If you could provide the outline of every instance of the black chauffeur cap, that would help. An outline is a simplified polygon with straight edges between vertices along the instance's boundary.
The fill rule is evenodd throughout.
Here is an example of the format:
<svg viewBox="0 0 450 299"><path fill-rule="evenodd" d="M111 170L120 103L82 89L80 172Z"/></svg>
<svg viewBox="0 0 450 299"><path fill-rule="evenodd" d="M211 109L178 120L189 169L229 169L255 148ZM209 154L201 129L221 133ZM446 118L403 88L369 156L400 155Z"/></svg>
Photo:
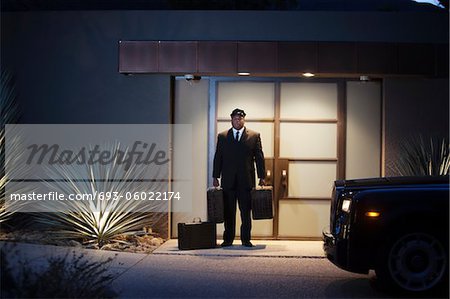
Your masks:
<svg viewBox="0 0 450 299"><path fill-rule="evenodd" d="M247 116L246 115L246 113L244 112L245 111L237 108L235 109L234 109L230 115L232 117L236 116L237 115L243 117Z"/></svg>

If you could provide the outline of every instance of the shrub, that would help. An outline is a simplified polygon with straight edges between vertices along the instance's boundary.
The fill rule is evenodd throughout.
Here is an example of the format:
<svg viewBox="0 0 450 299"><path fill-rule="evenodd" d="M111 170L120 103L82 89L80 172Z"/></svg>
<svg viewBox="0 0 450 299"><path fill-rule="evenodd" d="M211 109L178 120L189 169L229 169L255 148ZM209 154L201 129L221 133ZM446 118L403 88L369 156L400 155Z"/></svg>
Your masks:
<svg viewBox="0 0 450 299"><path fill-rule="evenodd" d="M400 146L401 154L398 160L393 163L392 170L400 176L438 176L449 175L450 165L450 149L449 142L447 138L432 137L427 140L422 136L411 137L403 141Z"/></svg>
<svg viewBox="0 0 450 299"><path fill-rule="evenodd" d="M51 177L57 177L63 179L52 182L47 185L53 190L67 194L97 194L98 196L90 201L62 202L64 207L61 211L54 213L41 213L38 217L40 222L48 224L57 230L57 234L62 238L71 239L79 239L94 246L99 248L113 241L118 242L125 242L119 236L130 234L140 231L146 226L150 226L158 221L164 214L156 212L161 206L168 203L162 201L153 203L125 199L127 193L133 193L148 190L150 184L143 179L145 168L139 168L135 165L125 170L123 164L117 162L117 156L114 161L105 165L94 164L84 165L85 169L80 168L79 165L69 165L64 168L51 168ZM121 199L115 200L107 200L98 194L116 194ZM152 189L157 189L164 185L160 183L153 183ZM85 180L73 179L81 177L86 174L90 177ZM111 151L115 152L120 145L114 145Z"/></svg>
<svg viewBox="0 0 450 299"><path fill-rule="evenodd" d="M17 250L10 250L9 246L3 246L0 250L0 261L2 266L0 270L1 290L1 298L113 298L118 296L110 288L112 282L117 276L109 272L109 267L114 258L109 258L103 261L92 261L88 259L82 254L78 255L73 252L71 258L68 253L61 257L51 257L46 260L48 264L40 269L29 260L20 258ZM15 260L14 265L10 262Z"/></svg>

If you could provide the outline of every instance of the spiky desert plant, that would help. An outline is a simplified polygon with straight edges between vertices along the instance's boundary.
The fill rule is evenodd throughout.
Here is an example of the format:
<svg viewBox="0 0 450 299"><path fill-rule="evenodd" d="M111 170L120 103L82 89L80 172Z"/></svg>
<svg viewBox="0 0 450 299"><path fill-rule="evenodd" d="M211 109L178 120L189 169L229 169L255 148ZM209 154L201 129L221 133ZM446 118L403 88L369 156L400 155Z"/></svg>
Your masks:
<svg viewBox="0 0 450 299"><path fill-rule="evenodd" d="M19 118L19 107L16 98L17 98L16 94L14 81L12 77L6 70L2 70L0 74L0 224L7 220L14 213L20 208L20 204L10 206L6 207L5 202L5 189L9 179L6 172L6 168L10 165L14 164L15 161L21 159L24 150L20 147L20 136L15 136L8 141L11 151L15 153L14 155L6 155L6 125L16 123Z"/></svg>
<svg viewBox="0 0 450 299"><path fill-rule="evenodd" d="M431 137L426 140L423 136L419 135L419 136L407 138L402 142L400 147L401 153L399 159L393 163L393 171L401 176L440 176L449 175L450 165L450 148L448 138Z"/></svg>
<svg viewBox="0 0 450 299"><path fill-rule="evenodd" d="M65 165L49 169L51 176L56 176L62 179L47 183L48 187L55 191L68 195L73 194L90 194L94 195L92 200L74 202L70 201L58 202L63 206L53 213L40 213L38 219L41 223L50 224L55 229L58 236L62 238L79 239L99 247L114 241L125 242L117 237L128 234L132 234L146 226L150 226L160 220L161 213L156 212L163 209L167 202L151 202L132 199L128 200L130 194L138 194L142 192L155 191L163 188L166 184L159 182L150 182L144 179L145 168L134 164L126 170L115 155L114 160L106 165L97 164L84 164L84 170L77 165ZM116 152L121 146L117 144L110 148L111 152ZM87 179L77 179L85 174L89 174Z"/></svg>

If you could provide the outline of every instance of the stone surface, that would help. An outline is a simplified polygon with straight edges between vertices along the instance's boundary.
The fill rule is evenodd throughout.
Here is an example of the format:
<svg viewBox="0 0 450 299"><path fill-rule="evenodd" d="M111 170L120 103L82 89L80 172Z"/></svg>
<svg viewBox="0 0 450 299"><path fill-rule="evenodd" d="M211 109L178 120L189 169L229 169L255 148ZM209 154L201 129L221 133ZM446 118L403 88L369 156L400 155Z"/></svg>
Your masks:
<svg viewBox="0 0 450 299"><path fill-rule="evenodd" d="M41 230L37 231L29 230L16 230L18 231L4 232L0 232L0 241L13 241L26 243L47 245L68 246L80 248L95 249L100 249L97 244L87 243L83 244L80 240L62 239L56 235L55 231L49 231ZM136 234L132 234L122 235L116 238L117 240L102 246L100 250L118 251L138 253L151 253L165 242L165 240L157 236L157 234L153 233L151 229L146 229L147 232L141 231Z"/></svg>

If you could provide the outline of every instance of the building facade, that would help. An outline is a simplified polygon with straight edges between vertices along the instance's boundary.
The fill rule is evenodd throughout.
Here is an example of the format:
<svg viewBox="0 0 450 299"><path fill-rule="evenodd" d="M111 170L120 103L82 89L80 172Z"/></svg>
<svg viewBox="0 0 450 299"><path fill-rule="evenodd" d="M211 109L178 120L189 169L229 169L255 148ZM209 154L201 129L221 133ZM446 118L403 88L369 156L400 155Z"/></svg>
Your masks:
<svg viewBox="0 0 450 299"><path fill-rule="evenodd" d="M297 239L317 239L328 222L332 183L336 179L342 179L396 175L392 166L401 154L400 145L409 135L448 136L449 91L448 68L448 11L253 11L101 10L21 11L1 11L1 66L15 76L19 100L23 113L21 123L80 124L115 124L192 123L193 139L192 213L169 213L166 218L167 237L176 237L176 223L190 221L194 217L206 218L206 189L211 186L212 158L217 133L229 127L229 114L236 106L247 111L247 126L261 132L268 173L268 180L274 187L275 216L273 220L254 221L254 236L262 238ZM174 138L166 147L179 146ZM194 80L186 80L185 74L194 75ZM315 77L307 78L301 74L314 73ZM250 75L238 76L242 71Z"/></svg>

